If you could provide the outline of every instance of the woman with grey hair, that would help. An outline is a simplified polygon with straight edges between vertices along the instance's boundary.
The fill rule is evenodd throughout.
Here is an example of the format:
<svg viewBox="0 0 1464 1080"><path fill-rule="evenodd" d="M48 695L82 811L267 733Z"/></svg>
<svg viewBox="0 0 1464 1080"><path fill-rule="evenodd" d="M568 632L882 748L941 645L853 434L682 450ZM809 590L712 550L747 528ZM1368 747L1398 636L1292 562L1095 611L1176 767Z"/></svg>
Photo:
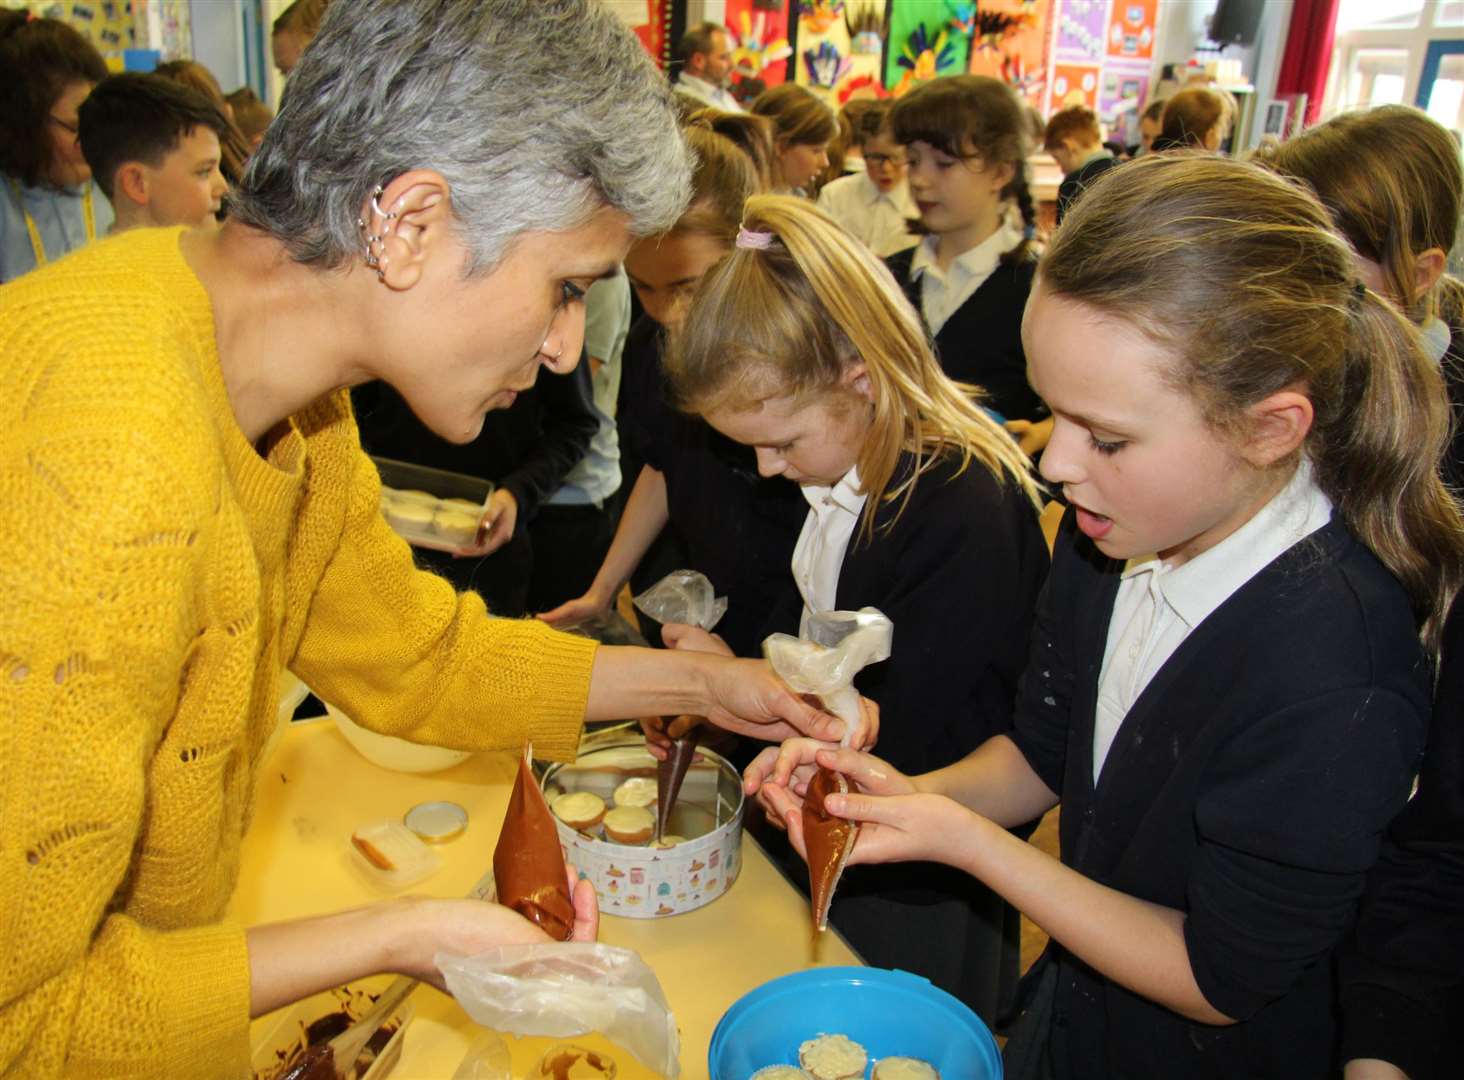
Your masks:
<svg viewBox="0 0 1464 1080"><path fill-rule="evenodd" d="M240 186L236 217L215 231L136 230L83 250L0 291L0 475L0 716L0 933L0 1074L231 1077L247 1070L249 1018L329 986L385 970L440 982L433 954L544 938L515 912L478 901L403 899L283 925L241 928L222 919L236 876L255 772L272 728L283 667L373 730L464 750L517 749L529 738L540 757L572 757L583 720L688 713L771 739L803 731L837 738L843 725L799 700L760 663L678 652L604 648L533 622L490 619L480 600L420 571L379 514L380 479L359 445L346 387L383 378L437 434L465 442L545 367L565 372L580 352L583 290L615 268L633 237L664 231L684 208L689 170L667 90L629 31L590 0L359 0L336 5L293 76L283 107ZM576 937L596 933L593 891L576 890Z"/></svg>

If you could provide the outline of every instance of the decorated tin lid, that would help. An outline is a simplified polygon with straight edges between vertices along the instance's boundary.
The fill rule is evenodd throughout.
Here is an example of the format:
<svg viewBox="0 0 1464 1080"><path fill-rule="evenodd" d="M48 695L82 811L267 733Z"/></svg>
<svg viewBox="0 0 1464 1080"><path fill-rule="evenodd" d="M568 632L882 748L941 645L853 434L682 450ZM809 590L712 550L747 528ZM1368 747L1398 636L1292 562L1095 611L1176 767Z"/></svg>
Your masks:
<svg viewBox="0 0 1464 1080"><path fill-rule="evenodd" d="M456 803L444 801L432 801L419 804L408 811L403 818L404 824L421 839L430 843L441 843L454 839L466 829L468 822L468 814L464 808Z"/></svg>

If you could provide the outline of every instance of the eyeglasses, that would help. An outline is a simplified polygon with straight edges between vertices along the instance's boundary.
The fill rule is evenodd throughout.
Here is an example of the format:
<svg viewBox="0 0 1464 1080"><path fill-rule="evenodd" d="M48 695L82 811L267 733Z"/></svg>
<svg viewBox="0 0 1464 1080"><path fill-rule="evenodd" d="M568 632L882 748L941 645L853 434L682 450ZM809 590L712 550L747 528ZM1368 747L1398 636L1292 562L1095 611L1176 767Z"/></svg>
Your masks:
<svg viewBox="0 0 1464 1080"><path fill-rule="evenodd" d="M863 160L869 165L877 167L888 166L901 167L907 164L907 158L902 155L897 156L893 155L877 154L866 153Z"/></svg>
<svg viewBox="0 0 1464 1080"><path fill-rule="evenodd" d="M49 115L48 119L53 123L68 133L74 138L79 138L79 123L70 123L59 118L53 115Z"/></svg>

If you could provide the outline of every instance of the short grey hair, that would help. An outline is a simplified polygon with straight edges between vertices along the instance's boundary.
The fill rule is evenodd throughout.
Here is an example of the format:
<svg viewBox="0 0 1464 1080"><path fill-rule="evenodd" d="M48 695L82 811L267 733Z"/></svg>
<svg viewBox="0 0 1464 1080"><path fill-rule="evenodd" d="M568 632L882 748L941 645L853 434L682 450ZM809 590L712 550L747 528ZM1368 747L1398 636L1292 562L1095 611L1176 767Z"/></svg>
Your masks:
<svg viewBox="0 0 1464 1080"><path fill-rule="evenodd" d="M282 105L231 202L231 216L278 239L296 261L329 270L364 255L359 210L374 188L414 168L434 168L450 183L457 232L471 253L468 273L483 273L495 266L518 235L530 230L559 231L576 228L606 205L627 215L633 235L650 235L670 229L689 200L691 161L678 127L671 91L632 32L595 0L353 0L336 3L290 79Z"/></svg>

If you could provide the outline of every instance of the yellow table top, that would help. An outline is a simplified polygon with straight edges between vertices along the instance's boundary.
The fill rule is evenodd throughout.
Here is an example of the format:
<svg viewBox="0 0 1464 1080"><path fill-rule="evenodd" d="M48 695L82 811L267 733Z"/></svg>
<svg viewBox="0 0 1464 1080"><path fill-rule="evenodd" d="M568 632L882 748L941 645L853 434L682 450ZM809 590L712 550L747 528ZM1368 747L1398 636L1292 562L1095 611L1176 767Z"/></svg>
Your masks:
<svg viewBox="0 0 1464 1080"><path fill-rule="evenodd" d="M399 820L412 806L427 800L452 800L467 809L470 821L464 834L437 848L443 867L407 891L446 897L464 896L491 866L492 854L513 782L515 761L509 754L480 754L449 770L424 776L381 770L357 754L326 719L291 724L258 774L255 817L243 844L240 880L229 915L245 925L324 913L385 898L389 894L367 882L349 863L349 836L357 826L381 819ZM726 895L696 911L661 919L602 918L600 940L637 951L658 975L680 1029L682 1077L693 1080L707 1077L707 1050L716 1022L738 997L770 979L809 967L860 963L855 953L832 931L811 940L808 903L781 875L754 841L745 838L740 876ZM395 1080L449 1080L479 1031L453 999L425 986L414 995L416 1016L407 1031ZM518 1078L554 1043L564 1041L613 1052L623 1080L653 1077L626 1053L594 1035L565 1040L545 1038L508 1040ZM256 1034L272 1023L263 1017L255 1024Z"/></svg>

